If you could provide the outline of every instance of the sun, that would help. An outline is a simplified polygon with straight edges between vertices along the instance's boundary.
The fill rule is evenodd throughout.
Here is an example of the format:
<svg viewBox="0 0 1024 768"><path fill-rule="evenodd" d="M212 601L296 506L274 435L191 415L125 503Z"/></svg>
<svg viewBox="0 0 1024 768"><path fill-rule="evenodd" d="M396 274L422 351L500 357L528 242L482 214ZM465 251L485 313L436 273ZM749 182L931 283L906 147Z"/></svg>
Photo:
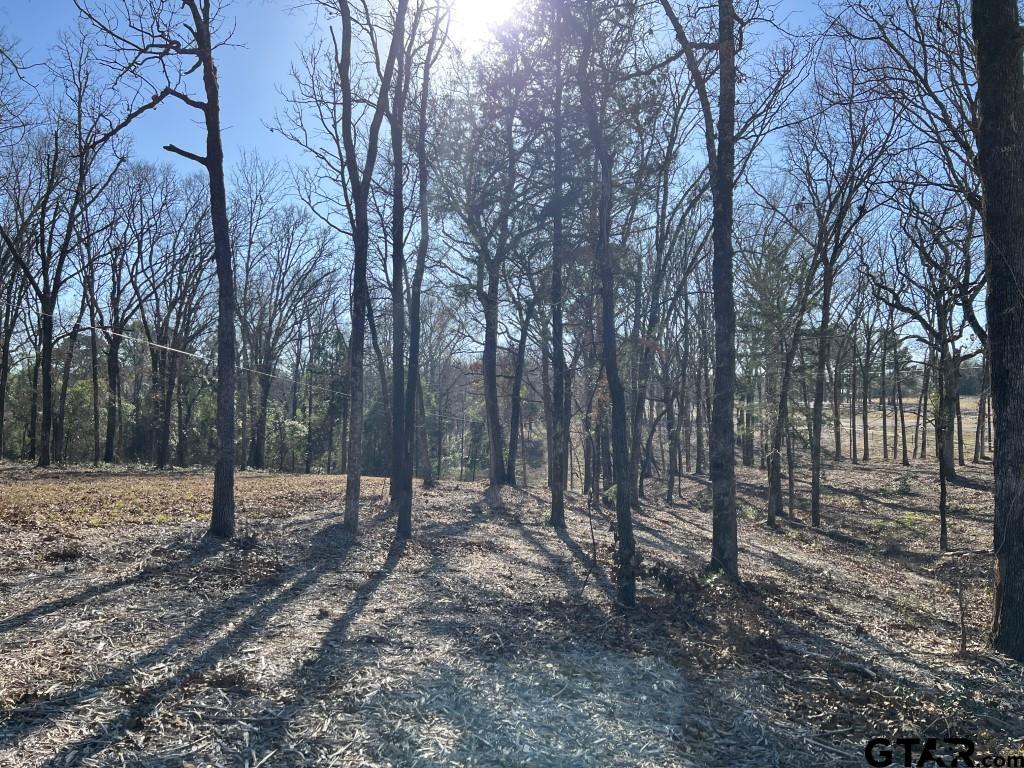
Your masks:
<svg viewBox="0 0 1024 768"><path fill-rule="evenodd" d="M512 17L520 4L519 0L453 0L450 32L459 44L470 49L477 49L493 36L495 29Z"/></svg>

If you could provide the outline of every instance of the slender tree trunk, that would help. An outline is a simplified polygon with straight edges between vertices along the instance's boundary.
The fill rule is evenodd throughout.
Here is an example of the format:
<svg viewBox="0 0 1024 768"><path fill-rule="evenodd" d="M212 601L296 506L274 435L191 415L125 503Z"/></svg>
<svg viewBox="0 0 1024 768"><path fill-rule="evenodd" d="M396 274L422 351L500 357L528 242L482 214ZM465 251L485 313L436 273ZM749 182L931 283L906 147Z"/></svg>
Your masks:
<svg viewBox="0 0 1024 768"><path fill-rule="evenodd" d="M511 485L516 486L516 463L518 456L522 407L522 384L525 366L525 361L529 327L535 306L531 300L527 305L524 319L520 331L514 365L510 409L509 436L507 463L505 474L507 482Z"/></svg>
<svg viewBox="0 0 1024 768"><path fill-rule="evenodd" d="M46 467L51 464L52 456L53 408L53 354L54 350L53 323L54 302L47 298L41 301L40 328L41 409L39 434L37 466Z"/></svg>
<svg viewBox="0 0 1024 768"><path fill-rule="evenodd" d="M156 466L160 469L166 468L170 462L170 442L174 401L174 394L177 375L177 357L172 355L166 363L167 369L164 384L164 390L161 397L157 439Z"/></svg>
<svg viewBox="0 0 1024 768"><path fill-rule="evenodd" d="M98 332L96 326L95 310L90 302L90 368L92 413L93 459L94 466L99 466L102 456L100 437L100 404L99 381L99 365ZM2 432L3 421L2 416L2 405L0 405L0 432ZM0 457L2 457L2 450L0 450Z"/></svg>
<svg viewBox="0 0 1024 768"><path fill-rule="evenodd" d="M482 358L482 367L485 402L485 419L487 427L489 446L489 480L492 485L502 485L508 482L503 454L504 446L504 435L500 415L497 375L498 333L498 308L499 273L497 265L492 261L489 266L486 291L483 295L485 328Z"/></svg>
<svg viewBox="0 0 1024 768"><path fill-rule="evenodd" d="M204 27L196 26L195 33L199 44L207 103L203 111L206 123L206 153L205 164L209 177L214 253L218 286L217 351L217 406L216 419L218 443L215 463L212 508L209 531L212 536L224 538L233 536L235 527L234 484L235 458L235 377L236 355L235 324L236 310L232 252L224 172L224 159L220 122L219 84L213 54L210 24Z"/></svg>
<svg viewBox="0 0 1024 768"><path fill-rule="evenodd" d="M980 463L985 457L985 433L986 401L988 392L987 387L987 353L983 358L981 384L979 396L975 434L975 442L973 459L973 463Z"/></svg>
<svg viewBox="0 0 1024 768"><path fill-rule="evenodd" d="M930 379L932 364L932 356L930 352L925 362L922 383L922 388L919 398L919 403L915 428L915 443L914 458L924 458L927 454L927 434L928 428L927 423ZM918 450L918 432L920 432L920 450Z"/></svg>
<svg viewBox="0 0 1024 768"><path fill-rule="evenodd" d="M120 393L120 367L119 352L122 340L120 336L112 333L108 340L108 349L106 359L107 381L106 410L106 424L103 459L104 463L113 463L117 456L117 434L119 429Z"/></svg>
<svg viewBox="0 0 1024 768"><path fill-rule="evenodd" d="M440 476L441 469L440 465L441 449L442 421L438 418L438 435L437 452L438 456L437 477L434 476L429 449L429 441L427 431L426 411L424 401L422 382L418 377L416 396L417 405L416 412L416 442L421 472L422 484L424 488L433 488Z"/></svg>
<svg viewBox="0 0 1024 768"><path fill-rule="evenodd" d="M666 390L665 404L666 422L666 432L669 444L669 455L667 465L666 494L665 499L667 504L672 504L674 500L674 489L678 469L679 455L679 441L674 407L675 393L670 390Z"/></svg>
<svg viewBox="0 0 1024 768"><path fill-rule="evenodd" d="M812 417L811 452L811 510L812 526L821 527L821 482L822 450L821 441L826 364L829 356L830 334L831 296L834 278L833 263L827 259L823 269L821 319L818 334L813 408Z"/></svg>
<svg viewBox="0 0 1024 768"><path fill-rule="evenodd" d="M695 465L695 473L699 476L705 475L705 458L704 439L706 432L705 398L703 396L702 385L704 377L699 372L695 379L695 398L696 402L695 447L696 458Z"/></svg>
<svg viewBox="0 0 1024 768"><path fill-rule="evenodd" d="M849 407L850 429L850 449L851 461L854 465L858 463L857 430L856 416L857 387L857 374L855 362L851 360L850 377L850 398Z"/></svg>
<svg viewBox="0 0 1024 768"><path fill-rule="evenodd" d="M834 445L834 460L839 461L843 460L842 445L841 408L841 385L840 360L837 355L834 369L832 375L832 386L831 390L832 396L832 421Z"/></svg>
<svg viewBox="0 0 1024 768"><path fill-rule="evenodd" d="M964 447L964 443L962 413L960 399L958 396L955 400L957 438L958 460L958 466L965 466Z"/></svg>
<svg viewBox="0 0 1024 768"><path fill-rule="evenodd" d="M555 38L555 91L554 96L552 154L552 239L551 244L552 256L550 294L551 316L551 370L552 426L550 468L551 509L549 522L554 528L565 527L565 477L568 469L567 458L571 397L564 346L563 297L564 203L563 196L565 170L564 165L562 100L564 87L561 43ZM561 7L556 3L557 29L562 29Z"/></svg>
<svg viewBox="0 0 1024 768"><path fill-rule="evenodd" d="M902 462L903 466L909 466L910 462L908 454L908 447L905 411L903 401L901 377L897 374L895 382L896 394L896 403L900 434L901 438L902 458ZM893 429L895 438L896 432L896 424L894 420ZM895 446L893 456L895 459Z"/></svg>
<svg viewBox="0 0 1024 768"><path fill-rule="evenodd" d="M956 477L954 446L956 414L959 384L959 366L955 356L944 349L940 356L940 378L938 383L939 401L938 410L935 415L936 421L936 435L938 448L939 423L941 422L941 431L943 443L940 458L947 479Z"/></svg>
<svg viewBox="0 0 1024 768"><path fill-rule="evenodd" d="M862 412L861 418L862 436L862 441L863 445L861 458L864 463L870 461L869 436L869 421L868 417L869 409L869 392L871 380L869 367L871 360L866 350L862 362L861 402Z"/></svg>
<svg viewBox="0 0 1024 768"><path fill-rule="evenodd" d="M786 435L787 467L788 501L789 516L793 519L796 519L795 482L795 460L794 451L792 443L792 430L787 428Z"/></svg>
<svg viewBox="0 0 1024 768"><path fill-rule="evenodd" d="M881 339L881 353L879 402L882 418L883 460L888 463L889 457L888 434L888 412L886 400L886 382L887 346L886 342L887 334L884 330Z"/></svg>
<svg viewBox="0 0 1024 768"><path fill-rule="evenodd" d="M594 255L600 283L601 316L600 335L603 363L611 404L613 471L616 492L615 497L616 581L618 602L625 606L634 606L637 559L633 534L628 443L627 408L624 388L618 369L614 271L611 247L613 165L591 80L590 64L594 32L591 28L580 66L577 71L587 118L589 133L599 168L597 230L594 245ZM731 424L731 408L725 419Z"/></svg>
<svg viewBox="0 0 1024 768"><path fill-rule="evenodd" d="M360 490L363 456L363 399L364 377L363 362L367 313L369 309L369 293L367 279L367 270L369 239L369 230L366 214L366 200L356 206L356 227L353 233L353 280L351 306L351 327L349 351L349 375L350 387L347 454L346 459L346 486L343 525L352 533L358 531Z"/></svg>
<svg viewBox="0 0 1024 768"><path fill-rule="evenodd" d="M925 387L922 394L921 425L921 445L920 458L927 458L929 407L930 409L930 394L929 389L931 385L930 376L930 371L932 364L932 358L930 354L929 359L929 373L925 381Z"/></svg>
<svg viewBox="0 0 1024 768"><path fill-rule="evenodd" d="M390 488L392 510L396 513L398 538L406 538L412 535L412 433L415 415L415 384L409 381L412 410L406 408L407 388L405 363L406 337L405 289L404 285L405 261L404 140L405 84L406 77L404 14L396 17L393 34L400 42L397 51L392 105L389 113L392 161L391 209L391 270L392 344L391 367L392 379Z"/></svg>
<svg viewBox="0 0 1024 768"><path fill-rule="evenodd" d="M10 368L11 364L10 345L10 340L5 337L3 340L3 345L0 349L0 461L5 456L7 447L5 439L6 409L7 395Z"/></svg>
<svg viewBox="0 0 1024 768"><path fill-rule="evenodd" d="M66 461L65 438L65 431L67 398L70 381L71 371L77 340L81 327L81 320L87 304L85 292L83 294L78 316L66 341L66 348L64 361L61 374L61 382L55 420L54 419L53 458L58 461Z"/></svg>
<svg viewBox="0 0 1024 768"><path fill-rule="evenodd" d="M257 382L257 395L256 412L251 428L251 440L248 461L248 465L257 470L266 469L266 455L267 425L269 405L269 398L272 380L268 374L274 370L268 365Z"/></svg>
<svg viewBox="0 0 1024 768"><path fill-rule="evenodd" d="M752 388L748 388L745 402L744 415L744 428L742 444L742 455L744 467L752 467L754 463L754 439L752 409L753 409L753 395Z"/></svg>

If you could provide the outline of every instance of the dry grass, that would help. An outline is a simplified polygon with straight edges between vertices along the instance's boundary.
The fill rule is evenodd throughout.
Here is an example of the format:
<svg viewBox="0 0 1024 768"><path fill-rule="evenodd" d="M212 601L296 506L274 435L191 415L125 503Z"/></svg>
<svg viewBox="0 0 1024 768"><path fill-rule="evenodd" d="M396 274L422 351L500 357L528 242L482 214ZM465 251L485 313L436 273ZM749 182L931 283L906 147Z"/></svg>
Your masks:
<svg viewBox="0 0 1024 768"><path fill-rule="evenodd" d="M931 467L839 466L827 470L827 515L823 532L789 520L775 532L762 524L761 472L740 470L741 589L704 577L700 569L710 538L706 481L690 477L676 506L650 499L636 521L646 572L637 610L619 611L610 599L608 511L594 514L598 562L591 562L590 519L575 499L566 533L547 528L545 496L532 490L485 494L483 485L449 483L417 493L416 536L395 545L379 479L364 482L364 532L354 542L337 526L343 478L241 474L238 494L245 518L239 539L220 548L201 539L210 480L206 473L0 470L0 658L0 766L439 766L787 766L860 764L866 739L900 730L975 736L981 751L1009 747L1024 729L1022 668L988 651L984 642L989 613L990 518L987 470L967 468L971 483L953 488L952 554L939 556ZM968 656L960 659L957 588L967 593Z"/></svg>

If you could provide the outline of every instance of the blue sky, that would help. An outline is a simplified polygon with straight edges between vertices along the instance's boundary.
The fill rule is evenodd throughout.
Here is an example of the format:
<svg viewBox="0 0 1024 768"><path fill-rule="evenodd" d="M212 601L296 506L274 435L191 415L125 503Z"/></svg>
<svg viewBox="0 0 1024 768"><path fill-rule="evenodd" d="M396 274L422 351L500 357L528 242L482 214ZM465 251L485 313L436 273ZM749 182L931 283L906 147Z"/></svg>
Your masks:
<svg viewBox="0 0 1024 768"><path fill-rule="evenodd" d="M270 133L264 123L272 121L276 106L281 103L278 88L290 86L289 68L296 55L298 45L310 35L312 14L293 0L233 0L224 13L236 20L235 42L241 46L222 50L218 64L222 90L225 149L231 164L244 149L258 148L264 155L286 159L299 159L298 151L281 137ZM72 0L13 0L0 6L0 23L8 37L15 39L26 63L38 63L46 58L48 49L55 44L60 30L74 26L77 14ZM204 149L203 131L196 122L197 113L172 100L146 115L131 128L136 156L157 162L169 162L188 170L196 170L196 165L162 150L163 145L171 143L200 152Z"/></svg>
<svg viewBox="0 0 1024 768"><path fill-rule="evenodd" d="M314 31L314 13L304 0L231 0L225 5L224 16L235 20L234 47L223 49L217 59L222 91L222 113L225 149L230 167L243 151L256 149L266 158L302 162L301 150L266 127L282 103L279 89L290 89L290 65L297 57L298 49ZM0 5L0 24L9 38L14 38L26 63L39 63L45 59L48 51L57 41L60 30L72 27L78 15L72 0L12 0ZM169 162L185 170L196 170L195 164L161 149L167 142L202 153L205 138L195 111L171 99L157 110L144 116L130 129L136 157L156 162ZM455 0L451 33L457 42L472 49L490 25L511 14L519 0ZM806 24L812 14L810 0L781 0L778 16L788 27Z"/></svg>

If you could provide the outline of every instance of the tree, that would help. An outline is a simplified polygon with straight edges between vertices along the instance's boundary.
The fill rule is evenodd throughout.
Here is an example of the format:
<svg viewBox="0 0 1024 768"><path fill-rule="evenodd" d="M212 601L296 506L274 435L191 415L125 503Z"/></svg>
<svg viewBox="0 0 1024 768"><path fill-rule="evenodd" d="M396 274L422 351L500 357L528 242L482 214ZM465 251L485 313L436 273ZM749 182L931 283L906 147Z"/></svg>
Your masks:
<svg viewBox="0 0 1024 768"><path fill-rule="evenodd" d="M235 527L234 486L235 452L235 290L221 128L220 92L215 53L225 42L218 38L220 31L219 0L143 0L137 3L119 4L74 0L81 14L102 35L116 82L127 83L131 93L148 95L139 104L129 99L123 116L108 127L107 136L116 134L142 114L173 98L200 112L206 131L206 152L200 155L168 143L163 149L194 161L206 169L208 175L214 258L218 284L217 351L217 427L218 443L209 534L222 538L232 537ZM201 72L203 99L190 94L187 87L190 74ZM150 83L162 81L164 85L150 88Z"/></svg>
<svg viewBox="0 0 1024 768"><path fill-rule="evenodd" d="M489 480L495 486L508 484L504 433L498 385L499 345L502 303L502 277L509 261L519 255L538 227L534 217L537 174L527 159L538 139L539 129L525 119L531 93L529 54L520 32L504 32L469 73L468 80L451 100L452 113L442 128L450 137L444 148L445 168L439 179L444 197L444 209L456 226L444 228L446 238L465 263L465 271L457 271L456 278L478 302L484 319L481 364L488 440Z"/></svg>
<svg viewBox="0 0 1024 768"><path fill-rule="evenodd" d="M353 47L361 44L374 51L384 51L379 39L383 23L369 9L346 0L321 0L320 5L333 21L340 21L340 34L331 28L329 45L316 44L303 54L303 71L293 72L297 90L289 96L289 109L279 129L316 159L318 167L303 178L301 191L306 202L327 223L344 229L351 237L353 266L350 309L351 327L349 342L349 411L346 490L344 524L352 533L358 530L361 475L363 466L364 382L364 359L367 318L371 312L368 276L371 200L380 146L381 127L389 109L389 96L405 43L403 29L408 6L407 0L398 0L391 23L390 39L385 60L364 68L353 56Z"/></svg>
<svg viewBox="0 0 1024 768"><path fill-rule="evenodd" d="M718 39L712 44L718 55L718 107L716 120L708 87L709 78L698 59L696 44L692 42L668 0L662 0L662 5L671 22L698 94L702 115L713 205L712 226L712 278L715 333L714 360L714 395L711 419L711 447L710 460L713 508L713 527L710 566L734 580L739 580L735 485L734 425L733 417L736 383L736 323L733 287L733 201L735 186L736 104L737 64L736 53L736 14L733 0L718 0Z"/></svg>
<svg viewBox="0 0 1024 768"><path fill-rule="evenodd" d="M995 513L994 546L996 563L993 641L997 648L1019 659L1024 659L1024 481L1019 468L1024 465L1024 299L1020 293L1024 280L1024 70L1021 59L1019 10L1015 0L972 0L972 20L977 61L980 126L978 137L979 162L984 196L984 217L988 241L986 264L988 287L986 303L996 444L994 461L995 483Z"/></svg>
<svg viewBox="0 0 1024 768"><path fill-rule="evenodd" d="M822 56L810 100L803 110L806 117L795 124L790 133L789 150L791 171L800 187L801 209L808 206L814 223L805 236L821 269L821 285L811 428L811 505L812 525L821 525L821 477L822 455L821 439L826 366L831 354L832 316L837 280L853 254L848 247L863 222L886 198L880 174L899 134L899 125L894 116L873 102L860 98L859 66L856 52L840 47L828 49Z"/></svg>
<svg viewBox="0 0 1024 768"><path fill-rule="evenodd" d="M616 58L623 56L626 50L621 37L621 27L615 28L599 15L592 0L582 7L583 16L580 20L582 42L577 77L588 133L598 170L597 191L597 210L593 240L594 260L599 278L601 356L611 404L611 436L616 518L616 584L618 601L625 606L634 606L638 563L633 530L630 485L630 464L625 393L618 364L614 273L611 236L613 196L613 159L607 123L611 100L618 81L616 77Z"/></svg>
<svg viewBox="0 0 1024 768"><path fill-rule="evenodd" d="M112 109L109 94L100 93L84 39L67 37L62 43L59 60L50 70L61 90L47 110L46 128L36 130L27 140L31 147L17 169L9 169L7 197L14 202L15 216L12 228L4 227L0 232L8 251L20 267L39 305L39 329L41 392L41 415L38 466L50 465L54 423L54 389L53 360L58 306L63 292L79 274L73 257L87 238L84 229L86 211L100 198L123 159L108 153L111 147L103 131Z"/></svg>

